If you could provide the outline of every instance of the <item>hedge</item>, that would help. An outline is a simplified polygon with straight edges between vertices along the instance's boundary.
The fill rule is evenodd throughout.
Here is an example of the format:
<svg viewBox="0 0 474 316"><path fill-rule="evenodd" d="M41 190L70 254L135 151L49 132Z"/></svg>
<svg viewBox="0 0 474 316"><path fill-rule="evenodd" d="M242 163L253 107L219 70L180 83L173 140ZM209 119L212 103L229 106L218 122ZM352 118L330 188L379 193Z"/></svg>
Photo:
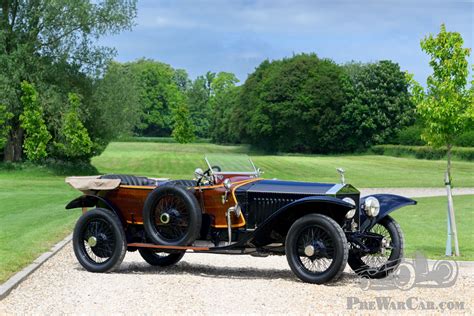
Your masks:
<svg viewBox="0 0 474 316"><path fill-rule="evenodd" d="M123 142L142 142L161 143L179 143L172 137L155 137L135 136L124 136L114 141ZM210 139L206 138L197 138L192 142L195 143L206 143L210 142Z"/></svg>
<svg viewBox="0 0 474 316"><path fill-rule="evenodd" d="M420 146L427 146L426 141L422 140L421 135L424 128L420 125L414 125L406 127L401 130L391 139L386 143L391 144L399 145ZM457 137L454 141L454 146L465 147L474 147L474 130L469 130L462 134Z"/></svg>
<svg viewBox="0 0 474 316"><path fill-rule="evenodd" d="M413 156L419 159L425 159L434 160L445 159L447 150L444 148L433 148L429 146L416 146L394 145L376 145L371 147L371 152L375 154L384 155L394 156L398 157L405 156ZM452 150L452 156L457 159L469 161L474 161L474 147L454 147Z"/></svg>

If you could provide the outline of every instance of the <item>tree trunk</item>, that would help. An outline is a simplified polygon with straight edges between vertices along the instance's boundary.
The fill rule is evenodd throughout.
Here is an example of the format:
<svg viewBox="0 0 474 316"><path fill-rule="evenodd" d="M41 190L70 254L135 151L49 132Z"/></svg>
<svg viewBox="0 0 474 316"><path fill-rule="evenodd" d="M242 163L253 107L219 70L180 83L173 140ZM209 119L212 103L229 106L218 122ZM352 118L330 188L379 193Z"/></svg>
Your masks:
<svg viewBox="0 0 474 316"><path fill-rule="evenodd" d="M10 131L7 143L4 149L4 162L17 162L21 161L22 156L22 152L23 136L24 132L22 128L17 128Z"/></svg>
<svg viewBox="0 0 474 316"><path fill-rule="evenodd" d="M453 145L449 144L447 146L447 171L449 178L449 183L451 183L451 160L452 150L452 146Z"/></svg>

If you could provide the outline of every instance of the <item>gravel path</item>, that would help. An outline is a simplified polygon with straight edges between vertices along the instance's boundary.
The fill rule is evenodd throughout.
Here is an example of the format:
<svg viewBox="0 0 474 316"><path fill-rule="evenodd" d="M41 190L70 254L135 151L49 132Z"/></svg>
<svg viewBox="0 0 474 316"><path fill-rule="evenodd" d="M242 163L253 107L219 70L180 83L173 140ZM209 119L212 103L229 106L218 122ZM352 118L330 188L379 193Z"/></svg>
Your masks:
<svg viewBox="0 0 474 316"><path fill-rule="evenodd" d="M306 284L296 279L288 267L285 257L256 258L248 256L237 256L187 253L182 261L173 267L164 269L152 267L146 264L137 253L127 253L125 260L118 272L107 274L97 274L86 272L77 262L70 243L41 267L0 303L0 315L13 313L18 314L48 314L77 313L86 314L97 313L102 314L119 313L134 314L141 313L166 315L171 314L202 314L271 313L312 314L320 312L342 313L359 312L367 313L371 310L360 310L361 304L354 304L352 309L348 309L348 297L362 301L366 301L369 308L376 297L392 297L393 301L404 303L410 297L416 298L417 306L426 301L432 301L436 309L442 301L464 302L464 309L457 312L473 314L474 280L474 265L465 265L460 267L460 274L454 287L446 288L426 288L416 287L409 291L391 290L361 290L360 279L347 269L340 280L333 284L321 286ZM442 311L438 309L429 313ZM399 314L399 310L391 312Z"/></svg>
<svg viewBox="0 0 474 316"><path fill-rule="evenodd" d="M461 265L458 280L452 288L416 287L408 291L375 289L362 290L359 278L347 267L340 280L333 284L320 286L301 283L291 272L284 257L255 258L250 256L237 256L188 253L177 266L166 268L154 268L145 263L138 253L128 253L119 271L108 274L95 274L87 272L78 264L70 244L49 260L0 303L0 314L54 314L71 313L88 314L92 313L107 314L111 313L192 314L280 313L313 314L319 312L342 313L379 313L376 306L381 297L389 297L398 304L406 305L407 299L414 298L418 307L429 306L433 302L435 309L424 310L430 313L442 313L439 304L443 302L464 302L464 309L455 308L448 312L474 313L474 264ZM414 197L441 196L447 194L444 188L373 188L360 190L362 196L375 193L388 193ZM474 188L454 188L454 195L474 194ZM348 308L349 302L353 302L352 309ZM399 314L401 309L390 311ZM363 303L357 305L356 299ZM453 307L445 304L444 308Z"/></svg>

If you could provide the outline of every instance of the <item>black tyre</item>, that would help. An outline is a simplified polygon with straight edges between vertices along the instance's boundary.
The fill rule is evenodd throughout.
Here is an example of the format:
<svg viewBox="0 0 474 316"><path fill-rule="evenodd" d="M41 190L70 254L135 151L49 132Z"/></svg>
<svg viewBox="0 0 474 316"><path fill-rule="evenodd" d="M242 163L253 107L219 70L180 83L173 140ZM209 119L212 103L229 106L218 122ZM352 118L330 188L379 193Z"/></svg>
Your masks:
<svg viewBox="0 0 474 316"><path fill-rule="evenodd" d="M172 186L167 185L154 189L148 196L145 202L143 213L144 225L145 230L148 236L154 243L162 245L189 245L198 237L201 228L202 216L200 206L196 198L191 192L180 186Z"/></svg>
<svg viewBox="0 0 474 316"><path fill-rule="evenodd" d="M286 255L290 268L296 276L305 282L320 284L335 280L339 277L347 264L348 252L348 244L344 233L340 226L332 219L324 215L318 214L311 214L303 217L294 222L287 234L285 247Z"/></svg>
<svg viewBox="0 0 474 316"><path fill-rule="evenodd" d="M107 272L112 271L118 268L123 260L127 249L125 235L121 223L117 216L107 209L96 208L87 212L80 217L76 224L73 234L73 247L76 257L81 265L87 270L91 272Z"/></svg>
<svg viewBox="0 0 474 316"><path fill-rule="evenodd" d="M396 269L403 258L404 239L403 234L399 225L392 217L386 216L371 228L370 232L376 234L383 236L384 240L384 245L378 253L362 255L358 252L351 249L349 256L348 262L353 271L362 276L377 279L386 277Z"/></svg>
<svg viewBox="0 0 474 316"><path fill-rule="evenodd" d="M171 253L159 252L159 250L152 249L148 248L140 248L139 252L143 259L148 263L153 266L157 266L164 267L173 265L179 262L183 257L185 253L184 251L177 252L175 253Z"/></svg>

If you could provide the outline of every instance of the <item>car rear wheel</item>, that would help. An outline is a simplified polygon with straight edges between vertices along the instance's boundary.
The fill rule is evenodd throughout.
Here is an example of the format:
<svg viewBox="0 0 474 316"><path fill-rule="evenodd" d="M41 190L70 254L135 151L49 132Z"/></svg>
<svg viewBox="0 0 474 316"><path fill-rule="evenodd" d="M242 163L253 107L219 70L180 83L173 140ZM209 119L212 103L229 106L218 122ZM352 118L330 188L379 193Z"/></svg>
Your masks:
<svg viewBox="0 0 474 316"><path fill-rule="evenodd" d="M332 219L322 214L311 214L303 217L294 222L289 231L286 238L285 249L288 262L291 269L296 276L305 282L320 284L335 280L340 276L346 265L348 256L348 247L346 238L344 233L340 226Z"/></svg>
<svg viewBox="0 0 474 316"><path fill-rule="evenodd" d="M105 209L96 208L87 212L81 216L76 224L73 234L73 247L76 257L81 265L87 270L91 272L108 272L117 269L120 265L125 255L127 248L124 231L118 217L110 211Z"/></svg>
<svg viewBox="0 0 474 316"><path fill-rule="evenodd" d="M166 185L154 189L148 196L145 202L143 213L144 225L145 230L148 236L154 243L162 245L189 245L197 238L200 232L202 219L202 214L200 206L195 196L188 190L181 186L176 186Z"/></svg>
<svg viewBox="0 0 474 316"><path fill-rule="evenodd" d="M403 253L404 241L403 234L399 225L392 217L386 216L372 227L369 232L383 237L379 252L367 254L362 254L355 249L350 250L348 262L353 271L362 276L376 279L386 277L398 267L403 257Z"/></svg>
<svg viewBox="0 0 474 316"><path fill-rule="evenodd" d="M173 265L179 262L183 257L185 253L184 251L173 253L159 252L161 251L157 250L146 248L140 248L139 252L143 259L148 263L153 266L157 266L164 267Z"/></svg>

